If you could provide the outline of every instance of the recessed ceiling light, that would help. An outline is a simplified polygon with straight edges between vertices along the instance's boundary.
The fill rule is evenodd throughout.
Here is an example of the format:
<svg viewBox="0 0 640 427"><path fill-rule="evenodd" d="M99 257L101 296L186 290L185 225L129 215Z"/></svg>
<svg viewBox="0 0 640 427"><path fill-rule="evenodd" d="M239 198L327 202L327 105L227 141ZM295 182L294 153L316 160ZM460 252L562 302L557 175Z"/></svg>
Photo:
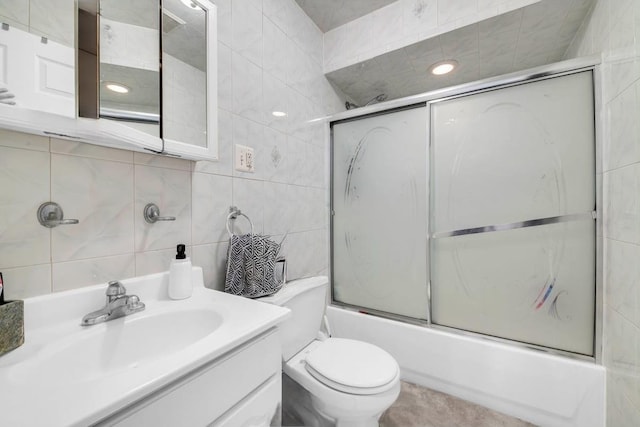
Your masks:
<svg viewBox="0 0 640 427"><path fill-rule="evenodd" d="M124 94L129 92L130 90L128 87L118 83L105 83L105 87L110 90L117 93Z"/></svg>
<svg viewBox="0 0 640 427"><path fill-rule="evenodd" d="M454 60L447 60L443 61L433 64L429 69L430 73L434 75L444 75L449 73L453 71L457 66L458 62Z"/></svg>
<svg viewBox="0 0 640 427"><path fill-rule="evenodd" d="M273 111L272 114L273 116L278 117L283 117L287 116L287 113L280 111Z"/></svg>
<svg viewBox="0 0 640 427"><path fill-rule="evenodd" d="M182 3L186 6L192 9L198 9L200 8L198 4L191 0L181 0Z"/></svg>

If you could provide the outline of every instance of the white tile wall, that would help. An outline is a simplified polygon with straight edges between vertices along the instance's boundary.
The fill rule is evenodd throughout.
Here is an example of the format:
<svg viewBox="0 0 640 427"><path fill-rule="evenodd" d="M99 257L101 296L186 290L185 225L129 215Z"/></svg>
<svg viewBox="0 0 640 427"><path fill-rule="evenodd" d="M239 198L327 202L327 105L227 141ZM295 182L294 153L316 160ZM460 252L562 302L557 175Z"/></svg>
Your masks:
<svg viewBox="0 0 640 427"><path fill-rule="evenodd" d="M229 206L236 205L252 219L257 230L281 239L288 232L283 251L288 260L290 279L327 271L327 222L325 138L323 127L308 121L343 109L344 100L322 75L322 34L293 0L215 0L218 7L219 143L220 162L193 162L0 130L0 269L5 277L7 298L20 298L166 270L178 243L185 243L195 265L203 266L207 286L223 290L228 235L224 225ZM47 229L36 223L36 210L41 203L51 200L61 203L67 218L79 218L80 224ZM232 168L235 143L251 146L256 152L256 172L252 174L237 172ZM176 221L147 224L141 215L144 205L154 201L164 216L176 216ZM288 114L280 120L270 114L277 109ZM247 231L249 227L239 219L238 230Z"/></svg>
<svg viewBox="0 0 640 427"><path fill-rule="evenodd" d="M75 11L75 0L3 0L0 4L0 21L32 33L38 36L43 36L62 44L73 47L75 39L74 23Z"/></svg>
<svg viewBox="0 0 640 427"><path fill-rule="evenodd" d="M640 425L640 272L638 268L640 253L640 139L638 124L640 112L640 2L636 0L598 0L567 53L567 58L596 54L602 55L602 88L603 110L599 122L602 126L603 148L603 177L605 218L604 237L604 340L603 357L607 372L607 425L611 427Z"/></svg>
<svg viewBox="0 0 640 427"><path fill-rule="evenodd" d="M324 72L329 73L356 64L375 57L466 26L539 2L539 0L399 0L387 6L327 32L324 36Z"/></svg>

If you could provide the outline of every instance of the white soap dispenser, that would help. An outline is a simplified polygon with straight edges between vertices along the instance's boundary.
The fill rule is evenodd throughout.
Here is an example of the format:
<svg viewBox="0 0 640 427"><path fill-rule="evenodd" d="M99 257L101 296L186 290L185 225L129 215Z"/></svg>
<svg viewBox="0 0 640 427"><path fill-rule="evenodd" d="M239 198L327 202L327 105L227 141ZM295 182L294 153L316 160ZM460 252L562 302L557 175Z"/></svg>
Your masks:
<svg viewBox="0 0 640 427"><path fill-rule="evenodd" d="M176 258L172 260L170 268L168 294L170 298L176 300L189 298L191 295L193 290L192 281L192 265L189 257L185 256L185 244L178 244Z"/></svg>

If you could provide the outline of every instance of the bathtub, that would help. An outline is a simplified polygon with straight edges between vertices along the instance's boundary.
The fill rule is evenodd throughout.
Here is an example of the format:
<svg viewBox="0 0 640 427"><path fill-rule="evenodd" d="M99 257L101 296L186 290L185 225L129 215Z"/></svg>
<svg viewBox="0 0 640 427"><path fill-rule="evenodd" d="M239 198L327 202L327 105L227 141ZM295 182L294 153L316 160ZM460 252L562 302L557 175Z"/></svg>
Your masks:
<svg viewBox="0 0 640 427"><path fill-rule="evenodd" d="M517 347L480 338L461 335L413 325L329 306L327 312L333 336L357 339L372 343L386 350L395 357L401 368L403 380L456 396L540 426L556 426L603 427L605 423L605 368L590 361L576 360L539 351Z"/></svg>

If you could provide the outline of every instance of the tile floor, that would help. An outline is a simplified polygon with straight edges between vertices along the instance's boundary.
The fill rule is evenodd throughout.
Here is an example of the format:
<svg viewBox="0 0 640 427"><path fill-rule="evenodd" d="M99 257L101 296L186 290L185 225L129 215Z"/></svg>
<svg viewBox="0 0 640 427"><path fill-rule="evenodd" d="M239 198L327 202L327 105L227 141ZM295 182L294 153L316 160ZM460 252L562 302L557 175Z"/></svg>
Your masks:
<svg viewBox="0 0 640 427"><path fill-rule="evenodd" d="M410 383L403 382L399 398L383 415L380 420L380 427L530 427L534 425L513 417L508 416L464 400Z"/></svg>

